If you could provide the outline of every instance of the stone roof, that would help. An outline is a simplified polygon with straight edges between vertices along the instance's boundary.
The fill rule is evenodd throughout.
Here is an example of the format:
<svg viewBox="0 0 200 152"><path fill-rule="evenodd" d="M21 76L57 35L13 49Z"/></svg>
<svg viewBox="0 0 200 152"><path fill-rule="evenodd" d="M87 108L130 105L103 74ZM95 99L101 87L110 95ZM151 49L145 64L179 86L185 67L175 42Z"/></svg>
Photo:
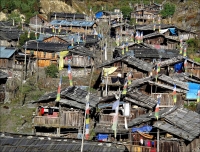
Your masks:
<svg viewBox="0 0 200 152"><path fill-rule="evenodd" d="M145 108L152 109L154 108L157 102L155 98L153 98L150 96L136 90L134 90L132 91L127 93L127 94L124 100L130 102L131 102L137 105Z"/></svg>
<svg viewBox="0 0 200 152"><path fill-rule="evenodd" d="M41 51L48 52L58 52L62 51L67 50L70 44L55 43L51 42L40 42L32 41L28 41L27 43L27 47L25 43L23 46L24 50L26 48L30 50L37 50L37 49Z"/></svg>
<svg viewBox="0 0 200 152"><path fill-rule="evenodd" d="M180 107L173 110L168 114L164 116L164 121L157 121L153 126L168 132L186 140L191 141L200 135L200 131L199 127L200 121L200 114L182 107Z"/></svg>
<svg viewBox="0 0 200 152"><path fill-rule="evenodd" d="M76 86L72 86L74 87L69 87L65 89L65 90L61 92L61 95L73 100L74 100L80 103L86 104L86 97L88 93L88 91L84 90L83 90L80 88ZM96 107L96 106L98 103L100 99L100 97L95 94L90 94L89 97L90 106L92 107Z"/></svg>

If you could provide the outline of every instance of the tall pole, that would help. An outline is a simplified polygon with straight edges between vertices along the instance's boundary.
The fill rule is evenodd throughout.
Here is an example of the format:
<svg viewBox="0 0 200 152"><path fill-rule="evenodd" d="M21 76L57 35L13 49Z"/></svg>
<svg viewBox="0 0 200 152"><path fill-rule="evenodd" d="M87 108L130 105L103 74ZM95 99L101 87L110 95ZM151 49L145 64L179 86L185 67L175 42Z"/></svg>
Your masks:
<svg viewBox="0 0 200 152"><path fill-rule="evenodd" d="M37 43L37 47L36 60L37 71L36 82L38 82L39 69L38 60L38 40Z"/></svg>
<svg viewBox="0 0 200 152"><path fill-rule="evenodd" d="M84 138L85 129L86 117L86 111L85 109L84 119L84 123L82 137L81 150L81 152L83 152ZM92 79L94 68L94 66L92 66L92 72L90 78L89 86L88 90L88 94L87 94L86 99L87 101L86 100L87 104L86 102L87 105L89 101L90 89Z"/></svg>
<svg viewBox="0 0 200 152"><path fill-rule="evenodd" d="M26 69L27 71L26 64L26 54L27 46L27 42L26 40L25 47L25 68L24 81L26 78Z"/></svg>
<svg viewBox="0 0 200 152"><path fill-rule="evenodd" d="M159 136L160 132L159 134L159 129L157 129L157 152L159 152Z"/></svg>

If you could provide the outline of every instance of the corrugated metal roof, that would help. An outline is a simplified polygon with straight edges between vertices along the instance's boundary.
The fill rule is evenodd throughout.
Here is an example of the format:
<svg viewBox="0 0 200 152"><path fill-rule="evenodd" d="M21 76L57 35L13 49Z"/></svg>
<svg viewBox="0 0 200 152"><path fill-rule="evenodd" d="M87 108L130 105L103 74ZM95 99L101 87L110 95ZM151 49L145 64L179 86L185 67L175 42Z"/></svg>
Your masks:
<svg viewBox="0 0 200 152"><path fill-rule="evenodd" d="M3 135L4 136L0 136L0 144L1 150L2 152L17 151L22 151L35 152L39 151L58 152L76 152L81 150L81 140L77 140L62 138L51 138L49 141L47 137L27 136L23 135L11 135L7 136ZM119 152L123 152L127 151L126 147L124 145L109 143L102 143L91 141L84 141L83 151L85 152L90 151L103 151L103 150L107 152L112 151Z"/></svg>
<svg viewBox="0 0 200 152"><path fill-rule="evenodd" d="M15 52L16 51L15 48L12 48L0 47L0 58L7 58L7 59L11 57Z"/></svg>
<svg viewBox="0 0 200 152"><path fill-rule="evenodd" d="M90 27L96 22L92 21L76 21L78 20L73 21L61 20L54 20L49 23L52 25L57 26L61 25L62 26L69 26L84 27Z"/></svg>

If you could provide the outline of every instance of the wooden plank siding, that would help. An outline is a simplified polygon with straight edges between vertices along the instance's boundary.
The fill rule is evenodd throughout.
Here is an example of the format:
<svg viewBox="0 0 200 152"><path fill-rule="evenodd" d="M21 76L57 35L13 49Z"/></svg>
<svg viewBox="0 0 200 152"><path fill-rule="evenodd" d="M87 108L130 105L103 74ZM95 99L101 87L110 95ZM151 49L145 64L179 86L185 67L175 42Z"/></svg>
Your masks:
<svg viewBox="0 0 200 152"><path fill-rule="evenodd" d="M75 111L62 111L60 117L43 116L35 116L33 119L33 125L36 126L54 127L67 128L77 128L83 126L83 112Z"/></svg>
<svg viewBox="0 0 200 152"><path fill-rule="evenodd" d="M165 107L174 106L175 105L174 100L173 102L173 97L172 93L152 93L151 96L156 99L157 99L157 96L160 95L161 95L161 100L160 105L161 107ZM182 95L181 97L182 94L177 93L177 103L175 104L180 105L183 105L184 101L182 99Z"/></svg>

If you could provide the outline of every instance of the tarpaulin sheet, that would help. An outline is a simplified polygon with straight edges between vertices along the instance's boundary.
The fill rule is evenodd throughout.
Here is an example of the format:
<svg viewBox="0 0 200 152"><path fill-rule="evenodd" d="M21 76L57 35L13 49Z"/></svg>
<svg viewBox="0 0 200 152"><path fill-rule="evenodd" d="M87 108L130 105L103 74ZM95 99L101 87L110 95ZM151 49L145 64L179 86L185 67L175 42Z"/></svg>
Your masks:
<svg viewBox="0 0 200 152"><path fill-rule="evenodd" d="M186 95L186 99L191 100L196 100L197 99L197 95L198 91L200 88L200 84L196 83L187 82L189 83L187 83L188 85L189 90Z"/></svg>
<svg viewBox="0 0 200 152"><path fill-rule="evenodd" d="M183 63L178 63L174 65L175 72L182 72Z"/></svg>
<svg viewBox="0 0 200 152"><path fill-rule="evenodd" d="M102 17L103 16L103 12L97 12L95 15L95 16L97 19Z"/></svg>
<svg viewBox="0 0 200 152"><path fill-rule="evenodd" d="M108 134L98 134L97 136L98 140L104 140L108 138Z"/></svg>
<svg viewBox="0 0 200 152"><path fill-rule="evenodd" d="M172 35L178 35L176 33L176 29L174 28L169 28L169 32L170 31Z"/></svg>
<svg viewBox="0 0 200 152"><path fill-rule="evenodd" d="M143 126L138 128L132 128L132 132L140 131L141 132L146 132L147 133L151 131L152 130L152 126L145 125L147 126Z"/></svg>

